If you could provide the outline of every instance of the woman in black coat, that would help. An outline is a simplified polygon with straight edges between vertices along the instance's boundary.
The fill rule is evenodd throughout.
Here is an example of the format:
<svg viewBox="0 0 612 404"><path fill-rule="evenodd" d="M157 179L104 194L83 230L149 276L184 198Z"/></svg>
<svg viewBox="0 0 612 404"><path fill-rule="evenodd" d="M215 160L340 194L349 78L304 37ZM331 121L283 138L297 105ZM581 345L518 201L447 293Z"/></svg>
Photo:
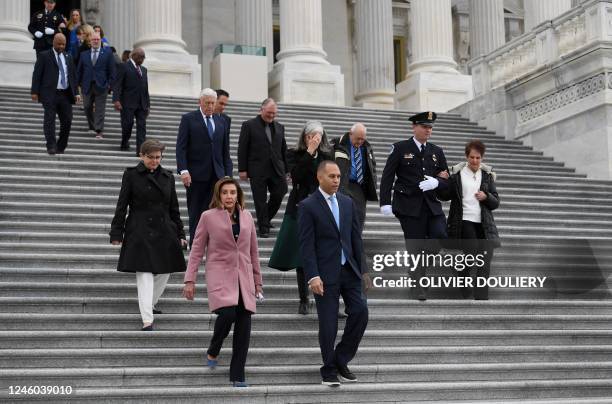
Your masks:
<svg viewBox="0 0 612 404"><path fill-rule="evenodd" d="M488 278L490 273L490 265L493 255L493 249L501 246L492 211L498 208L500 201L495 185L495 174L490 167L482 163L486 147L480 140L473 140L465 146L466 161L452 167L447 191L439 195L440 199L452 201L447 222L448 239L460 240L457 245L466 254L484 254L483 266L475 266L477 277ZM474 298L478 300L488 300L488 287L476 287L477 284L474 280ZM467 298L471 295L471 288L462 288L462 295ZM470 275L470 268L466 268L460 274L466 277Z"/></svg>
<svg viewBox="0 0 612 404"><path fill-rule="evenodd" d="M318 183L316 173L319 163L324 160L333 160L333 150L329 143L324 129L321 123L317 121L308 121L303 128L295 148L288 151L287 158L292 180L292 189L288 199L284 218L269 261L269 267L285 271L296 268L296 273L300 302L298 310L299 314L308 314L309 308L308 288L299 254L299 249L297 223L297 210L298 204L318 188Z"/></svg>
<svg viewBox="0 0 612 404"><path fill-rule="evenodd" d="M111 225L110 240L113 245L122 245L118 265L118 272L136 272L139 306L143 323L143 330L148 331L152 330L154 307L164 290L171 272L184 272L186 267L183 251L187 244L181 219L175 187L175 180L172 172L161 167L160 163L165 146L157 140L147 140L142 144L140 152L141 162L135 167L127 168L124 173L114 218ZM129 206L129 214L126 221L126 213Z"/></svg>

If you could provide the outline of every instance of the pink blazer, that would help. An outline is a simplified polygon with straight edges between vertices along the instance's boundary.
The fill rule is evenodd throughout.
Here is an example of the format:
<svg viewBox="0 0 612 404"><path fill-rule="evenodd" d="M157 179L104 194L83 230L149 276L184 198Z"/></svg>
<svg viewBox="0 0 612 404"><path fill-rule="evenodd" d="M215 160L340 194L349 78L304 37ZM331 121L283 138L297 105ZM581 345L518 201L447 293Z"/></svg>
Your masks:
<svg viewBox="0 0 612 404"><path fill-rule="evenodd" d="M254 313L256 312L255 285L262 285L256 232L254 222L249 211L245 210L240 211L240 232L237 243L234 239L230 217L226 210L218 208L203 212L196 230L194 239L184 280L195 282L199 265L206 250L205 274L206 278L210 312L219 308L238 305L239 289L245 308Z"/></svg>

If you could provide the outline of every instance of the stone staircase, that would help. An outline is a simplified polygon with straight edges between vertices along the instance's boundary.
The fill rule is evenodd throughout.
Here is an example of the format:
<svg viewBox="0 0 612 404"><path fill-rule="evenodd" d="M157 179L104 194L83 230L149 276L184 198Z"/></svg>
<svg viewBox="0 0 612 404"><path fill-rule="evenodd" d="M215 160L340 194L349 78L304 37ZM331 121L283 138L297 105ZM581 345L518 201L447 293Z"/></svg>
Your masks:
<svg viewBox="0 0 612 404"><path fill-rule="evenodd" d="M297 291L294 272L282 273L265 267L275 239L259 240L266 298L253 319L253 332L247 366L248 389L230 389L227 379L231 340L226 341L220 357L220 367L212 372L203 366L214 319L208 312L204 285L198 284L196 303L181 299L182 275L173 275L159 305L165 313L156 317L155 332L142 334L133 275L115 272L119 248L109 245L108 234L124 167L137 164L133 154L119 151L120 128L118 114L109 108L104 141L97 141L89 132L82 111L77 108L66 155L47 156L42 135L42 107L30 101L27 90L0 87L0 401L158 402L275 403L339 402L346 403L365 402L612 403L612 301L610 297L610 240L612 236L612 183L591 180L516 141L509 141L456 115L442 113L431 140L443 147L450 164L462 161L465 140L480 137L489 147L485 158L498 174L498 189L503 203L495 217L505 246L496 251L492 275L548 275L546 289L491 289L491 301L460 301L454 289L431 290L432 299L422 302L406 299L406 291L374 291L369 298L370 322L360 349L351 367L361 382L332 389L320 385L316 314L297 316ZM305 119L320 119L332 137L342 134L355 121L365 122L376 155L380 176L391 143L408 137L407 113L346 108L280 105L279 120L286 125L289 145L293 145ZM153 97L147 136L158 138L168 145L162 164L174 170L174 145L180 114L196 108L195 99ZM366 243L382 242L391 248L401 248L401 228L395 219L380 216L377 204L369 204L365 234ZM233 118L231 155L235 158L240 122L257 114L256 104L233 102L228 112ZM71 396L11 395L11 386L72 386ZM183 220L188 222L183 188L177 185ZM280 213L275 220L278 229L282 217Z"/></svg>

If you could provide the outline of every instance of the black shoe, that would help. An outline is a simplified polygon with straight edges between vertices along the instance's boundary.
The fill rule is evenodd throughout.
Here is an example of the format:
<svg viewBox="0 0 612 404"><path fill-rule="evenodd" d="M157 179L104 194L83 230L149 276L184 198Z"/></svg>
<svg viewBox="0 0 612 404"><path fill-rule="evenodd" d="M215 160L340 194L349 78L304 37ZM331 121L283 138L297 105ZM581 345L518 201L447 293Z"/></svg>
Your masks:
<svg viewBox="0 0 612 404"><path fill-rule="evenodd" d="M64 154L65 153L64 150L58 150L57 149L56 154Z"/></svg>
<svg viewBox="0 0 612 404"><path fill-rule="evenodd" d="M322 384L331 387L339 387L341 384L337 376L333 376L329 377L326 377L322 379Z"/></svg>
<svg viewBox="0 0 612 404"><path fill-rule="evenodd" d="M144 331L153 331L153 326L151 323L150 325L142 328L141 330Z"/></svg>
<svg viewBox="0 0 612 404"><path fill-rule="evenodd" d="M48 149L47 151L49 155L55 155L57 152L58 151L54 148L50 148L52 149Z"/></svg>
<svg viewBox="0 0 612 404"><path fill-rule="evenodd" d="M299 303L298 314L306 315L309 314L310 310L309 309L309 303L308 301L304 302L302 301Z"/></svg>
<svg viewBox="0 0 612 404"><path fill-rule="evenodd" d="M417 299L420 301L426 301L427 299L426 293L424 292L422 292L418 294Z"/></svg>
<svg viewBox="0 0 612 404"><path fill-rule="evenodd" d="M270 237L270 233L268 229L260 229L259 233L258 231L258 236L261 238L268 238Z"/></svg>
<svg viewBox="0 0 612 404"><path fill-rule="evenodd" d="M338 374L343 382L349 382L349 383L353 382L357 382L357 377L350 371L346 365L342 366L338 365L337 368Z"/></svg>
<svg viewBox="0 0 612 404"><path fill-rule="evenodd" d="M154 315L155 314L163 314L163 312L155 307L154 307L152 311Z"/></svg>
<svg viewBox="0 0 612 404"><path fill-rule="evenodd" d="M130 150L130 146L128 145L121 145L120 148L121 151L128 151Z"/></svg>

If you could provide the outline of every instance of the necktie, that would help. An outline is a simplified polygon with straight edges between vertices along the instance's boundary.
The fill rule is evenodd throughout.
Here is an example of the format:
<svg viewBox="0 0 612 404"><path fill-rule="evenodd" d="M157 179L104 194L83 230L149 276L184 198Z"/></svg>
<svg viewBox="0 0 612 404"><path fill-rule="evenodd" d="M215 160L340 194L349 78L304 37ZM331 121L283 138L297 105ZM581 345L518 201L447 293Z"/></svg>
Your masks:
<svg viewBox="0 0 612 404"><path fill-rule="evenodd" d="M338 207L338 204L337 199L335 195L330 195L329 199L331 203L331 209L337 226L340 231L339 205ZM344 256L344 252L342 249L341 258L341 264L344 265L346 261L345 254Z"/></svg>
<svg viewBox="0 0 612 404"><path fill-rule="evenodd" d="M209 136L212 141L213 139L213 128L210 115L209 117L208 115L206 118L206 124L208 131Z"/></svg>
<svg viewBox="0 0 612 404"><path fill-rule="evenodd" d="M62 89L65 89L67 87L66 84L66 80L65 73L62 61L61 60L60 54L58 53L57 57L57 61L60 74L60 83L62 87Z"/></svg>
<svg viewBox="0 0 612 404"><path fill-rule="evenodd" d="M267 124L265 126L265 130L267 138L270 144L272 143L272 138L270 126L271 125Z"/></svg>
<svg viewBox="0 0 612 404"><path fill-rule="evenodd" d="M360 147L354 147L353 161L355 170L355 176L358 184L362 184L363 180L362 160L361 151Z"/></svg>
<svg viewBox="0 0 612 404"><path fill-rule="evenodd" d="M95 66L98 58L98 49L95 48L91 50L93 51L92 58L92 65Z"/></svg>
<svg viewBox="0 0 612 404"><path fill-rule="evenodd" d="M137 64L136 67L137 73L140 78L142 78L142 72L139 66Z"/></svg>
<svg viewBox="0 0 612 404"><path fill-rule="evenodd" d="M425 149L425 145L423 144L421 144L421 148L420 149L422 154L424 154Z"/></svg>

